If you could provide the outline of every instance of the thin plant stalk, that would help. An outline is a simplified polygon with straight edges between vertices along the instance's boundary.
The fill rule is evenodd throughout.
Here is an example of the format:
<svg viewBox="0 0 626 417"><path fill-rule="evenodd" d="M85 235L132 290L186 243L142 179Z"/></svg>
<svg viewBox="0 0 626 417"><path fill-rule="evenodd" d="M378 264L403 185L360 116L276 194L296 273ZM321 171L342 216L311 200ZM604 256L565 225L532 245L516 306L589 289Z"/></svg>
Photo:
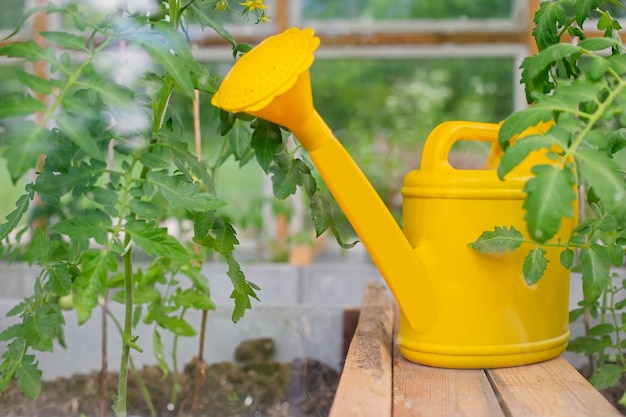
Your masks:
<svg viewBox="0 0 626 417"><path fill-rule="evenodd" d="M202 317L199 340L196 375L194 381L194 387L191 411L194 412L197 410L199 403L199 398L202 384L204 380L205 372L205 366L203 357L204 345L206 331L208 312L207 310L202 310ZM202 149L201 144L201 128L199 90L194 90L194 99L192 104L193 110L194 140L196 156L200 162ZM194 250L198 253L199 249L198 245L194 242Z"/></svg>

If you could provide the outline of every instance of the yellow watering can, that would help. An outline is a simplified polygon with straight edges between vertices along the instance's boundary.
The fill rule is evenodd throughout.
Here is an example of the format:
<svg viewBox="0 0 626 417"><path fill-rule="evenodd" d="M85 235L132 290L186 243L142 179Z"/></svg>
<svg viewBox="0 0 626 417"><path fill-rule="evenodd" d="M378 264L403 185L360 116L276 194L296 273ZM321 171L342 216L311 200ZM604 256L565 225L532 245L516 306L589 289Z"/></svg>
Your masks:
<svg viewBox="0 0 626 417"><path fill-rule="evenodd" d="M526 230L522 209L523 187L530 174L530 162L517 168L503 182L496 175L498 124L463 122L448 122L437 127L428 138L423 151L421 169L408 173L402 189L404 234L364 175L313 107L309 72L319 40L310 29L292 29L267 39L238 60L212 99L212 104L230 112L244 112L287 127L304 146L381 273L400 307L399 348L404 357L415 362L438 367L463 368L501 367L528 364L556 357L565 349L569 338L568 319L569 273L558 265L558 253L548 250L547 259L552 259L541 281L532 286L526 285L522 275L523 251L488 256L477 254L468 245L483 232L501 225L513 225L519 230ZM457 140L491 141L493 151L484 170L461 170L452 168L448 162L448 153ZM556 238L568 239L574 219L566 221Z"/></svg>

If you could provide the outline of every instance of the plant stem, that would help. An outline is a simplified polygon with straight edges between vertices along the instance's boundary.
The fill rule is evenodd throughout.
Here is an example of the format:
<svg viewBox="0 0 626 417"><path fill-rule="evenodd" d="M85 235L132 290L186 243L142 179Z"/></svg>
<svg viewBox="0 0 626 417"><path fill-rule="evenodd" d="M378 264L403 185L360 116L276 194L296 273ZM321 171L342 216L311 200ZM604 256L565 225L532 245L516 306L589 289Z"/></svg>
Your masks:
<svg viewBox="0 0 626 417"><path fill-rule="evenodd" d="M127 385L130 345L132 338L133 299L133 286L132 255L131 236L127 233L125 237L124 244L126 251L124 255L124 274L125 296L125 313L124 326L122 336L122 348L117 399L115 406L115 412L118 417L127 417Z"/></svg>

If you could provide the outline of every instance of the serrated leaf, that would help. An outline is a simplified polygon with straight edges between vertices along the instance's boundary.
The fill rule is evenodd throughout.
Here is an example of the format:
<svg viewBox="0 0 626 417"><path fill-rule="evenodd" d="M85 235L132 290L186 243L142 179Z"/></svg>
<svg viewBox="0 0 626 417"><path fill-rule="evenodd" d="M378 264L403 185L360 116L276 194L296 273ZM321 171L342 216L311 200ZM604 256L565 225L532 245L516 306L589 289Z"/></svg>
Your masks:
<svg viewBox="0 0 626 417"><path fill-rule="evenodd" d="M57 232L68 236L73 240L77 241L82 247L88 247L88 239L93 238L98 244L105 245L108 239L107 235L112 226L112 222L109 216L101 210L96 209L85 210L82 215L63 220L54 225L51 229Z"/></svg>
<svg viewBox="0 0 626 417"><path fill-rule="evenodd" d="M47 141L50 133L46 130L42 129L31 121L25 121L17 125L13 125L4 135L2 140L7 146L3 154L7 162L7 166L12 180L15 183L29 171L37 166L38 159L40 154L48 154L51 146Z"/></svg>
<svg viewBox="0 0 626 417"><path fill-rule="evenodd" d="M257 160L262 169L267 173L269 172L270 165L278 151L283 146L280 128L275 124L259 119L258 118L253 132L250 145L254 149Z"/></svg>
<svg viewBox="0 0 626 417"><path fill-rule="evenodd" d="M0 226L0 241L4 240L18 225L23 215L28 209L31 197L29 194L24 194L19 197L16 202L16 208L5 217L7 221Z"/></svg>
<svg viewBox="0 0 626 417"><path fill-rule="evenodd" d="M564 26L567 15L562 2L540 2L540 9L535 13L534 20L536 25L532 32L540 51L544 49L548 46L560 42L560 39L557 34L559 25Z"/></svg>
<svg viewBox="0 0 626 417"><path fill-rule="evenodd" d="M66 115L60 115L56 117L56 121L60 129L81 149L88 155L100 160L104 160L104 155L96 143L96 141L85 127L78 121L73 119Z"/></svg>
<svg viewBox="0 0 626 417"><path fill-rule="evenodd" d="M619 54L621 55L613 55L608 57L607 59L609 62L611 68L619 75L626 73L626 55L625 55Z"/></svg>
<svg viewBox="0 0 626 417"><path fill-rule="evenodd" d="M13 42L0 48L0 56L4 56L18 58L23 58L29 61L49 60L49 57L46 51L42 47L32 40L29 40L24 42Z"/></svg>
<svg viewBox="0 0 626 417"><path fill-rule="evenodd" d="M525 282L530 286L536 284L542 277L547 267L549 260L544 256L547 252L542 248L538 246L530 251L524 260L523 267L523 274Z"/></svg>
<svg viewBox="0 0 626 417"><path fill-rule="evenodd" d="M28 398L33 399L37 398L41 390L41 381L42 371L37 366L37 362L34 361L34 355L24 355L22 359L21 365L17 370L15 374L19 388Z"/></svg>
<svg viewBox="0 0 626 417"><path fill-rule="evenodd" d="M491 253L502 253L508 251L515 251L524 241L522 234L516 228L512 226L509 228L505 226L504 227L496 226L493 231L489 231L483 232L477 240L469 244L470 247L477 252L482 254Z"/></svg>
<svg viewBox="0 0 626 417"><path fill-rule="evenodd" d="M45 105L35 98L29 95L24 95L15 93L17 94L4 95L0 99L0 118L19 117L28 115L37 112L42 112L46 110Z"/></svg>
<svg viewBox="0 0 626 417"><path fill-rule="evenodd" d="M40 265L45 265L48 263L50 255L50 242L48 237L42 229L38 227L35 231L35 235L33 240L32 247L33 255L34 259L38 261Z"/></svg>
<svg viewBox="0 0 626 417"><path fill-rule="evenodd" d="M182 208L194 212L198 212L215 210L225 205L224 201L207 192L201 192L199 183L190 183L183 181L179 178L170 176L164 171L149 172L146 178L151 184L155 185L160 193L173 208Z"/></svg>
<svg viewBox="0 0 626 417"><path fill-rule="evenodd" d="M271 178L273 186L273 192L275 196L280 199L284 199L295 193L298 186L302 185L302 174L291 154L287 152L281 152L274 157L275 164L271 165L269 170L272 174Z"/></svg>
<svg viewBox="0 0 626 417"><path fill-rule="evenodd" d="M591 355L595 353L600 352L610 346L611 344L610 340L602 339L597 339L590 337L583 337L585 336L575 338L569 342L567 349L572 352L579 353L585 353L585 355Z"/></svg>
<svg viewBox="0 0 626 417"><path fill-rule="evenodd" d="M24 85L29 88L34 92L44 94L51 94L55 87L57 87L61 84L56 80L45 79L40 77L21 70L17 71L17 77L20 82Z"/></svg>
<svg viewBox="0 0 626 417"><path fill-rule="evenodd" d="M525 72L524 76L527 78L533 78L542 73L545 69L550 67L555 63L572 54L580 52L580 47L571 44L563 43L558 43L548 47L540 52L540 54L535 56L528 60L526 60L524 66Z"/></svg>
<svg viewBox="0 0 626 417"><path fill-rule="evenodd" d="M55 31L40 31L40 35L49 41L55 44L64 48L72 49L77 50L85 50L85 40L83 37L72 34L71 33Z"/></svg>
<svg viewBox="0 0 626 417"><path fill-rule="evenodd" d="M66 263L58 263L49 269L49 277L47 287L55 294L62 296L69 294L71 290L72 286L72 279L73 275L70 271L70 266Z"/></svg>
<svg viewBox="0 0 626 417"><path fill-rule="evenodd" d="M164 208L158 205L151 202L132 199L129 204L130 209L134 213L139 217L148 218L156 218L167 212Z"/></svg>
<svg viewBox="0 0 626 417"><path fill-rule="evenodd" d="M626 183L624 180L619 168L613 159L610 158L604 153L589 149L584 149L577 152L576 156L582 176L593 188L596 195L609 207L623 206L626 195Z"/></svg>
<svg viewBox="0 0 626 417"><path fill-rule="evenodd" d="M180 33L174 29L169 22L161 21L153 24L153 27L158 30L147 32L141 32L136 35L135 39L140 42L146 51L155 62L161 65L172 78L177 86L185 96L192 98L194 93L194 88L189 69L190 63L193 59L187 43Z"/></svg>
<svg viewBox="0 0 626 417"><path fill-rule="evenodd" d="M590 13L598 7L603 2L600 0L577 0L575 3L575 11L574 15L576 20L576 23L582 28L585 21L588 17Z"/></svg>
<svg viewBox="0 0 626 417"><path fill-rule="evenodd" d="M160 256L177 259L189 256L187 251L177 239L169 235L166 228L159 227L153 222L148 222L140 220L130 220L126 226L126 232L130 234L134 242L149 256Z"/></svg>
<svg viewBox="0 0 626 417"><path fill-rule="evenodd" d="M608 256L604 247L594 243L586 247L581 249L579 259L582 270L583 290L586 302L592 302L598 299L606 287L610 282L610 274Z"/></svg>
<svg viewBox="0 0 626 417"><path fill-rule="evenodd" d="M230 223L224 222L221 218L217 217L214 222L209 231L208 234L200 238L194 238L195 242L203 246L211 248L224 255L232 252L239 243L238 239L236 237L236 232Z"/></svg>
<svg viewBox="0 0 626 417"><path fill-rule="evenodd" d="M533 135L522 138L515 141L514 144L508 147L502 156L497 169L498 176L502 179L512 170L518 165L533 151L545 148L550 148L555 141L547 134L545 135Z"/></svg>
<svg viewBox="0 0 626 417"><path fill-rule="evenodd" d="M596 389L601 390L609 388L613 386L618 383L624 370L621 366L614 364L603 364L597 368L593 375L589 379L589 381Z"/></svg>
<svg viewBox="0 0 626 417"><path fill-rule="evenodd" d="M236 161L243 161L247 154L250 150L251 140L251 131L248 125L240 122L235 124L231 130L229 131L228 142L232 150Z"/></svg>
<svg viewBox="0 0 626 417"><path fill-rule="evenodd" d="M214 30L217 34L230 43L232 47L236 47L236 42L229 33L222 25L221 23L215 21L208 16L198 5L191 3L191 7L199 21L201 25L209 27Z"/></svg>
<svg viewBox="0 0 626 417"><path fill-rule="evenodd" d="M172 301L178 306L185 308L190 308L198 310L215 310L215 305L209 296L200 293L190 289L188 289L184 291L177 291L172 297Z"/></svg>
<svg viewBox="0 0 626 417"><path fill-rule="evenodd" d="M91 317L92 311L98 304L98 297L104 296L106 287L106 282L108 274L107 261L106 257L102 255L98 249L91 249L83 252L80 258L80 265L81 269L73 284L73 291L74 295L72 300L77 314L79 324L83 324Z"/></svg>
<svg viewBox="0 0 626 417"><path fill-rule="evenodd" d="M523 207L526 211L525 219L527 223L530 236L536 241L542 243L552 238L559 230L562 218L570 218L574 215L573 204L576 198L576 194L574 190L575 176L569 167L561 168L549 165L537 165L531 170L535 176L526 183L523 191L528 194L524 202Z"/></svg>
<svg viewBox="0 0 626 417"><path fill-rule="evenodd" d="M553 110L538 104L526 109L515 112L504 121L499 130L498 135L498 140L503 149L507 149L512 138L517 135L534 126L541 122L544 122L552 120Z"/></svg>

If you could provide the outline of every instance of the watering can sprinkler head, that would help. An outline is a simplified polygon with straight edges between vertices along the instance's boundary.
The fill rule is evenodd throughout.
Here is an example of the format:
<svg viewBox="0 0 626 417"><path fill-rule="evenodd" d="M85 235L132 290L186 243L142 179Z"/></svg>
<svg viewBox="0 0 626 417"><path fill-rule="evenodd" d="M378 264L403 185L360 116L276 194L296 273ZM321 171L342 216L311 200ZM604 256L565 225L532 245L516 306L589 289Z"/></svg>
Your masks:
<svg viewBox="0 0 626 417"><path fill-rule="evenodd" d="M301 142L312 135L306 135L306 129L302 125L316 114L313 104L310 82L309 69L314 60L314 52L320 44L319 38L314 36L313 30L309 28L303 29L291 28L278 35L269 37L252 50L239 58L236 64L223 81L219 89L212 98L212 105L231 112L244 112L289 128ZM313 148L313 143L302 143L308 149Z"/></svg>

